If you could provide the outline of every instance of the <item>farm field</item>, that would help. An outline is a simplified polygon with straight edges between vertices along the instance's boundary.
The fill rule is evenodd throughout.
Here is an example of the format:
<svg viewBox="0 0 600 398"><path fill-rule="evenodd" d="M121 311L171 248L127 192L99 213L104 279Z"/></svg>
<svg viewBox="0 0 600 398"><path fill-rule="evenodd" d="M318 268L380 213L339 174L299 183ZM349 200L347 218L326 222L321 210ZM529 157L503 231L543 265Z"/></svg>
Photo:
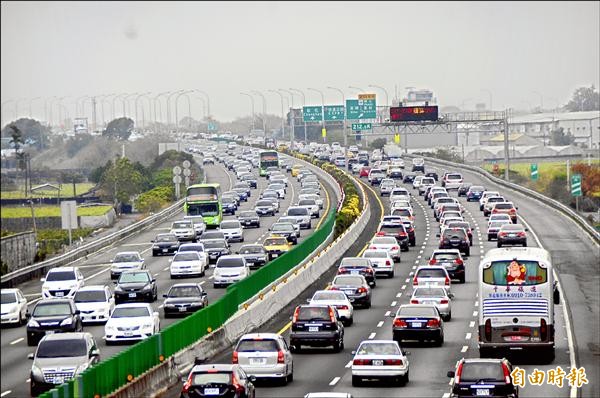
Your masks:
<svg viewBox="0 0 600 398"><path fill-rule="evenodd" d="M19 190L11 191L0 191L0 199L20 199L26 197L24 193L24 188L22 185ZM58 192L49 188L48 190L41 190L34 192L32 196L35 198L44 197L58 197ZM79 183L75 184L76 194L80 195L87 192L96 185L93 183ZM71 197L75 196L73 190L73 184L63 184L60 191L60 197ZM51 184L54 185L59 185L57 184Z"/></svg>
<svg viewBox="0 0 600 398"><path fill-rule="evenodd" d="M5 207L0 208L0 218L31 218L31 209L29 206L17 207ZM77 216L99 216L104 214L113 207L109 205L104 205L100 206L77 207ZM35 216L38 217L60 217L60 206L34 206Z"/></svg>

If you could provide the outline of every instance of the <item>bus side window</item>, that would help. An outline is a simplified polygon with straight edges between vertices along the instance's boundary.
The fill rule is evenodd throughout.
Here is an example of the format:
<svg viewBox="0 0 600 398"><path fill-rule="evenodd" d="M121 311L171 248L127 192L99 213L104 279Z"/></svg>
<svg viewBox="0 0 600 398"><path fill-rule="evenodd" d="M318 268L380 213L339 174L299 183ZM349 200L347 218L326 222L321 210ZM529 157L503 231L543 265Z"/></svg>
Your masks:
<svg viewBox="0 0 600 398"><path fill-rule="evenodd" d="M557 283L555 280L554 285L553 296L553 300L555 305L559 305L560 303L560 292L557 285Z"/></svg>

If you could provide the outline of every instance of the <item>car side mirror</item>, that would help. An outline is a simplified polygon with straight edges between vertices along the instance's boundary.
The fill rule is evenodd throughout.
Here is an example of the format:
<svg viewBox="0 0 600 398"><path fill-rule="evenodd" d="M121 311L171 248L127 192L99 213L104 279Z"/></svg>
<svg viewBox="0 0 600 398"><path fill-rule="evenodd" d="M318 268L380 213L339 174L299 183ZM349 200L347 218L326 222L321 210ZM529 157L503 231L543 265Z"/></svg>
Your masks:
<svg viewBox="0 0 600 398"><path fill-rule="evenodd" d="M353 355L356 355L356 352L358 351L355 350L351 351L352 356Z"/></svg>
<svg viewBox="0 0 600 398"><path fill-rule="evenodd" d="M31 313L28 312L27 311L25 315L27 319L31 318Z"/></svg>
<svg viewBox="0 0 600 398"><path fill-rule="evenodd" d="M156 241L154 240L149 241L152 243L153 243Z"/></svg>
<svg viewBox="0 0 600 398"><path fill-rule="evenodd" d="M40 282L43 282L41 283L45 282L46 278L44 278L46 277L42 278L41 277Z"/></svg>
<svg viewBox="0 0 600 398"><path fill-rule="evenodd" d="M447 377L452 378L456 377L455 376L455 371L448 371L447 373Z"/></svg>
<svg viewBox="0 0 600 398"><path fill-rule="evenodd" d="M167 298L169 296L167 294L163 294L162 296L163 298Z"/></svg>
<svg viewBox="0 0 600 398"><path fill-rule="evenodd" d="M80 310L75 310L74 313L75 315L79 315L80 314Z"/></svg>
<svg viewBox="0 0 600 398"><path fill-rule="evenodd" d="M91 351L90 356L91 357L98 357L100 355L100 351L97 349L95 349Z"/></svg>
<svg viewBox="0 0 600 398"><path fill-rule="evenodd" d="M202 291L201 296L207 296L207 292L203 292Z"/></svg>
<svg viewBox="0 0 600 398"><path fill-rule="evenodd" d="M392 313L390 313L389 317L391 318L395 318L396 314Z"/></svg>
<svg viewBox="0 0 600 398"><path fill-rule="evenodd" d="M248 377L248 379L251 383L255 383L257 379L256 376L252 375Z"/></svg>
<svg viewBox="0 0 600 398"><path fill-rule="evenodd" d="M153 316L158 317L159 315L159 313L155 311L154 313L153 311Z"/></svg>
<svg viewBox="0 0 600 398"><path fill-rule="evenodd" d="M555 286L553 293L553 300L555 305L559 305L560 303L560 291Z"/></svg>
<svg viewBox="0 0 600 398"><path fill-rule="evenodd" d="M528 228L523 229L527 232L529 231Z"/></svg>
<svg viewBox="0 0 600 398"><path fill-rule="evenodd" d="M518 207L515 207L516 210L518 210Z"/></svg>
<svg viewBox="0 0 600 398"><path fill-rule="evenodd" d="M436 237L440 237L440 234L436 234Z"/></svg>
<svg viewBox="0 0 600 398"><path fill-rule="evenodd" d="M113 282L116 286L118 283L118 281L113 281Z"/></svg>
<svg viewBox="0 0 600 398"><path fill-rule="evenodd" d="M411 352L409 351L404 351L404 355L407 356L411 356Z"/></svg>
<svg viewBox="0 0 600 398"><path fill-rule="evenodd" d="M451 299L455 299L453 298L455 297L453 293L448 293L448 297Z"/></svg>
<svg viewBox="0 0 600 398"><path fill-rule="evenodd" d="M239 251L236 251L235 254L239 254Z"/></svg>
<svg viewBox="0 0 600 398"><path fill-rule="evenodd" d="M28 359L32 360L34 359L34 355L33 353L29 353L27 357Z"/></svg>
<svg viewBox="0 0 600 398"><path fill-rule="evenodd" d="M155 281L156 283L156 279L154 278L150 281L154 283Z"/></svg>

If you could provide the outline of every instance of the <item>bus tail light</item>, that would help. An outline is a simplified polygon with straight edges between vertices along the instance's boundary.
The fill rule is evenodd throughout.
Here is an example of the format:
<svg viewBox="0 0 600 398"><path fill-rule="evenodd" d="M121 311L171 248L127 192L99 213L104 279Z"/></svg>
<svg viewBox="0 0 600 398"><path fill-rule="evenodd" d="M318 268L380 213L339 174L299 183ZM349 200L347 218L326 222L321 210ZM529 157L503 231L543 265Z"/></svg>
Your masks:
<svg viewBox="0 0 600 398"><path fill-rule="evenodd" d="M489 319L487 320L486 321L484 327L484 333L486 341L491 341L492 330L491 325L491 320Z"/></svg>

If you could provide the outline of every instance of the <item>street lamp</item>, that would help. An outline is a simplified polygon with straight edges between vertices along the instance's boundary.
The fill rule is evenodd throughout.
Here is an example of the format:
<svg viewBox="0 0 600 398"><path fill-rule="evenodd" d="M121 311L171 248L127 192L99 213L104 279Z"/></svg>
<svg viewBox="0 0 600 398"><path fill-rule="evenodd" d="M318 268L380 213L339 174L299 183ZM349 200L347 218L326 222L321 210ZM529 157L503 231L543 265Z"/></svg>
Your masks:
<svg viewBox="0 0 600 398"><path fill-rule="evenodd" d="M337 91L341 94L342 98L342 105L344 108L344 114L343 129L344 147L347 148L347 139L346 126L347 122L346 117L345 100L345 96L343 91L341 89L329 86L327 88L332 90Z"/></svg>
<svg viewBox="0 0 600 398"><path fill-rule="evenodd" d="M280 97L281 103L281 120L282 118L281 127L281 132L283 138L285 135L285 127L284 106L284 100L283 96L280 92L275 90L269 89L268 92L271 92L276 94ZM292 138L290 147L293 151L294 146L293 144L293 140Z"/></svg>
<svg viewBox="0 0 600 398"><path fill-rule="evenodd" d="M484 89L486 88L480 90L486 92L487 92L489 96L489 106L491 111L493 111L492 94L492 92L488 89Z"/></svg>
<svg viewBox="0 0 600 398"><path fill-rule="evenodd" d="M185 94L187 94L193 92L193 90L190 90L186 91L181 91L175 98L175 128L177 133L178 131L179 126L178 113L178 101L181 96ZM188 98L188 104L189 102L189 96Z"/></svg>
<svg viewBox="0 0 600 398"><path fill-rule="evenodd" d="M141 97L149 95L152 92L145 92L147 93L142 93L137 95L134 102L135 114L135 123L137 124L139 119L138 118L138 101ZM143 127L144 123L142 122L143 123L139 126ZM143 103L142 105L142 115L143 113Z"/></svg>
<svg viewBox="0 0 600 398"><path fill-rule="evenodd" d="M317 92L321 95L322 103L322 113L322 135L324 131L325 133L326 134L325 122L324 117L324 108L325 106L324 95L322 91L317 89L311 88L307 88L307 90L309 90ZM326 141L326 137L327 136L323 137L325 143Z"/></svg>
<svg viewBox="0 0 600 398"><path fill-rule="evenodd" d="M367 91L363 89L355 86L350 86L347 88L357 90L362 93L364 93Z"/></svg>
<svg viewBox="0 0 600 398"><path fill-rule="evenodd" d="M18 107L19 101L25 101L28 99L26 98L17 98L15 101L15 108L16 118L14 119L18 119L19 115L18 114L19 112Z"/></svg>
<svg viewBox="0 0 600 398"><path fill-rule="evenodd" d="M167 129L171 122L170 102L171 96L176 95L186 90L178 90L172 92L167 95L166 105L167 117Z"/></svg>
<svg viewBox="0 0 600 398"><path fill-rule="evenodd" d="M266 128L266 97L260 92L256 90L251 90L250 92L253 94L259 95L262 99L263 105L263 112L262 117L263 127L263 131L266 137L267 133Z"/></svg>
<svg viewBox="0 0 600 398"><path fill-rule="evenodd" d="M295 139L295 123L294 100L294 95L293 91L299 93L302 97L304 102L304 94L302 91L290 88L289 90L282 89L278 89L278 91L284 92L290 96L290 110L292 118L291 139L292 145ZM306 141L306 122L304 122L304 127L305 143Z"/></svg>
<svg viewBox="0 0 600 398"><path fill-rule="evenodd" d="M295 93L299 94L302 98L303 108L306 104L305 95L302 90L298 89L290 88L289 90L293 93ZM308 145L307 132L307 128L306 121L303 120L304 134L304 141L306 145ZM292 95L292 109L293 107L293 94Z"/></svg>
<svg viewBox="0 0 600 398"><path fill-rule="evenodd" d="M192 90L195 91L196 91L202 94L206 97L206 104L207 108L206 113L207 116L205 117L209 118L210 116L210 100L209 95L205 92L201 90L197 89Z"/></svg>
<svg viewBox="0 0 600 398"><path fill-rule="evenodd" d="M368 87L373 88L377 88L383 91L385 95L386 100L385 103L385 108L388 108L389 106L389 98L387 90L384 87L376 85L368 85ZM381 119L386 119L380 117L380 121L384 121Z"/></svg>
<svg viewBox="0 0 600 398"><path fill-rule="evenodd" d="M160 102L160 97L164 95L166 95L170 93L170 91L166 91L156 95L153 100L154 116L154 121L156 125L157 129L158 128L158 124L159 116L162 121L162 106ZM159 112L157 117L157 115L156 106L157 102L159 106Z"/></svg>
<svg viewBox="0 0 600 398"><path fill-rule="evenodd" d="M128 115L126 114L129 113L130 108L129 107L129 98L132 97L139 95L141 93L136 92L128 95L124 96L122 100L123 102L124 113L124 117ZM127 113L126 111L127 108Z"/></svg>
<svg viewBox="0 0 600 398"><path fill-rule="evenodd" d="M251 102L252 120L252 131L256 130L255 129L255 123L254 118L255 112L254 103L254 99L252 95L247 93L241 92L239 93L250 98Z"/></svg>
<svg viewBox="0 0 600 398"><path fill-rule="evenodd" d="M127 93L121 93L123 94L119 94L115 95L115 96L112 101L112 119L114 120L116 117L115 111L116 107L115 102L120 97L128 95Z"/></svg>

